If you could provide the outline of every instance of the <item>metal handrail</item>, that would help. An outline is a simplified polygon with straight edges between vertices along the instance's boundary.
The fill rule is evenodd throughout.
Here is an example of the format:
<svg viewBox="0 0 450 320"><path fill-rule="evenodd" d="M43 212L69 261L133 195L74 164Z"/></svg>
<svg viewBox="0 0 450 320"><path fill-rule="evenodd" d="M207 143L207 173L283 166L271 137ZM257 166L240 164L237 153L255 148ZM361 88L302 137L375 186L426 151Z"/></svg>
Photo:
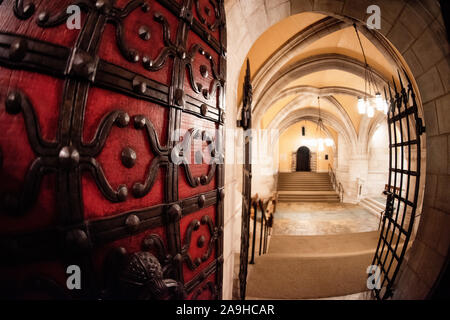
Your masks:
<svg viewBox="0 0 450 320"><path fill-rule="evenodd" d="M344 189L341 183L337 180L336 175L331 165L329 163L328 165L328 172L330 176L331 182L334 190L338 192L339 196L340 202L343 202L344 193Z"/></svg>
<svg viewBox="0 0 450 320"><path fill-rule="evenodd" d="M252 246L250 265L255 263L255 251L257 226L258 216L258 211L262 214L260 219L261 223L260 227L259 252L258 251L259 256L267 253L268 239L269 234L272 223L269 218L266 214L267 208L270 202L276 201L276 197L271 197L265 201L262 199L256 197L252 199L252 207L254 211L253 219L254 219L253 223Z"/></svg>

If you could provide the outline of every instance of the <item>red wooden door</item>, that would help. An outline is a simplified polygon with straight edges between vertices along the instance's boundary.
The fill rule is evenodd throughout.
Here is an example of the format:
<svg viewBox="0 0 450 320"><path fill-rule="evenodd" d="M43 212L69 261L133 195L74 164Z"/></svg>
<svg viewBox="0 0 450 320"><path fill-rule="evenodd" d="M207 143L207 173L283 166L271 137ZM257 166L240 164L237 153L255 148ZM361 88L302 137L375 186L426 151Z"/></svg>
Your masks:
<svg viewBox="0 0 450 320"><path fill-rule="evenodd" d="M163 299L176 298L201 299L220 299L222 278L224 152L220 145L224 116L224 89L226 73L226 39L223 0L60 0L0 0L0 159L0 244L4 257L0 261L0 296L11 298ZM68 266L80 267L81 290L67 288ZM73 17L67 7L77 5L81 11L80 29L69 29L66 22Z"/></svg>

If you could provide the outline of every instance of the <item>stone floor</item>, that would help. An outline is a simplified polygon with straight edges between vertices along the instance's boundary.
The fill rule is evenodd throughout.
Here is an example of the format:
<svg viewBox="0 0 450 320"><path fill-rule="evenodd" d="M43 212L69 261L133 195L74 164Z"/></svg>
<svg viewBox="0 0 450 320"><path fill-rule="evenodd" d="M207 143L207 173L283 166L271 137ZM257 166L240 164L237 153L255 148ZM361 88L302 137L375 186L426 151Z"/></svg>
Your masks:
<svg viewBox="0 0 450 320"><path fill-rule="evenodd" d="M353 233L374 231L378 229L379 219L362 207L358 205L342 203L322 203L278 203L275 215L273 233L275 235L323 235L345 233Z"/></svg>

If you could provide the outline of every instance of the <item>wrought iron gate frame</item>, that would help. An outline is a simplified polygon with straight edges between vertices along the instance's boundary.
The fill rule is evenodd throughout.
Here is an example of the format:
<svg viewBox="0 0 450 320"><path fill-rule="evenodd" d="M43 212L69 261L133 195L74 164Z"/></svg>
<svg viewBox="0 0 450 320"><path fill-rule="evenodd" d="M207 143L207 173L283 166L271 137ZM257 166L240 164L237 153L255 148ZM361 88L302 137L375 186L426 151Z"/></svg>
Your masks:
<svg viewBox="0 0 450 320"><path fill-rule="evenodd" d="M385 98L389 103L387 118L389 141L389 165L388 188L384 193L387 195L386 206L382 219L382 225L375 255L372 261L372 265L379 267L380 271L379 277L375 279L380 286L373 289L376 300L385 300L391 298L393 294L395 281L397 277L412 235L416 212L418 206L421 170L421 136L425 131L422 120L419 116L417 101L413 86L407 72L402 70L408 84L406 88L403 84L402 77L398 70L400 89L399 91L393 77L394 96L390 84L388 84L389 98L384 88ZM406 177L406 186L405 195L402 197L404 181ZM400 254L398 254L400 240L404 240ZM413 167L412 158L416 155L415 171ZM415 177L414 186L411 182L412 177ZM405 160L405 147L408 156ZM396 266L391 270L395 260ZM403 163L407 160L406 169ZM416 150L412 150L415 145ZM399 180L396 178L400 174Z"/></svg>
<svg viewBox="0 0 450 320"><path fill-rule="evenodd" d="M247 63L245 78L243 86L243 105L241 115L241 120L238 121L237 126L243 128L244 132L243 136L244 156L243 172L242 195L242 211L241 234L240 262L239 279L240 299L245 301L246 291L248 260L250 222L251 200L251 187L252 169L251 160L252 156L251 151L251 131L252 123L251 119L252 91L252 87L250 75L250 63L248 58Z"/></svg>

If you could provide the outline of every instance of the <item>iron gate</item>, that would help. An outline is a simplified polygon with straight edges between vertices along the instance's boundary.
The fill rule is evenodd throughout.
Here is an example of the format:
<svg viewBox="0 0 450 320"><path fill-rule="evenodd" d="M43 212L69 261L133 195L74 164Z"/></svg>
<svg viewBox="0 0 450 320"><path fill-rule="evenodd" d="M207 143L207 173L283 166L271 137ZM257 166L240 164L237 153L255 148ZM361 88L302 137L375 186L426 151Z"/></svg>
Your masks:
<svg viewBox="0 0 450 320"><path fill-rule="evenodd" d="M244 90L242 114L238 126L244 128L244 163L243 165L242 208L241 239L240 258L239 285L240 291L240 299L245 300L248 260L249 238L250 211L251 209L251 174L252 170L251 161L251 114L252 92L252 87L250 79L250 67L249 60L247 60L247 66L244 84Z"/></svg>
<svg viewBox="0 0 450 320"><path fill-rule="evenodd" d="M393 287L408 246L412 233L418 203L421 167L421 136L425 131L422 120L419 116L416 96L409 77L404 70L405 77L408 83L406 89L403 84L402 78L399 71L400 90L398 90L393 78L394 93L389 84L389 99L385 90L385 97L389 104L387 117L389 136L389 162L390 166L387 189L385 193L387 197L385 213L382 218L382 226L376 252L372 264L380 268L380 272L377 278L379 286L373 289L376 299L385 300L393 296Z"/></svg>

